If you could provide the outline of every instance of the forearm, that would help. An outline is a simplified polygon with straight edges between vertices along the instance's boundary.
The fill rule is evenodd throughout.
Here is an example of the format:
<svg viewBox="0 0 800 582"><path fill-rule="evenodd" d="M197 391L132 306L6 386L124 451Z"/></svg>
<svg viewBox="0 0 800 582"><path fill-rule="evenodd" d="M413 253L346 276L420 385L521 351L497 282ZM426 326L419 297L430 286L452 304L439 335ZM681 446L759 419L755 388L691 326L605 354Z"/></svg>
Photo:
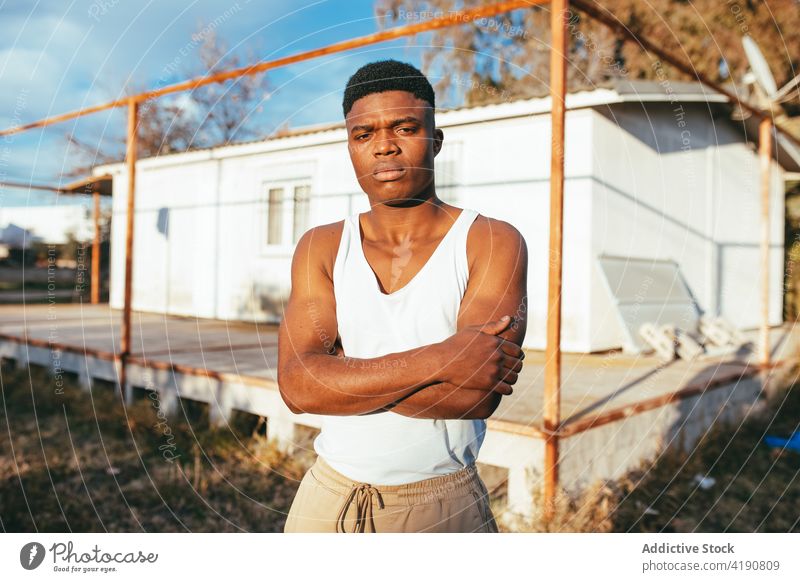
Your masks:
<svg viewBox="0 0 800 582"><path fill-rule="evenodd" d="M426 387L398 400L384 409L406 416L418 418L453 419L488 418L497 408L502 398L500 393L481 390L465 390L447 382L440 382ZM521 346L527 326L522 318L514 317L511 327L500 336Z"/></svg>
<svg viewBox="0 0 800 582"><path fill-rule="evenodd" d="M415 391L439 381L440 361L438 349L433 344L410 350L367 359L344 356L339 350L336 354L310 353L297 356L282 374L281 384L291 386L291 396L296 406L303 412L331 415L357 415L380 411L384 407L411 394Z"/></svg>
<svg viewBox="0 0 800 582"><path fill-rule="evenodd" d="M433 384L417 391L387 406L384 410L390 410L400 415L416 418L439 419L465 419L488 418L496 409L502 397L499 393L480 390L467 390L446 382Z"/></svg>

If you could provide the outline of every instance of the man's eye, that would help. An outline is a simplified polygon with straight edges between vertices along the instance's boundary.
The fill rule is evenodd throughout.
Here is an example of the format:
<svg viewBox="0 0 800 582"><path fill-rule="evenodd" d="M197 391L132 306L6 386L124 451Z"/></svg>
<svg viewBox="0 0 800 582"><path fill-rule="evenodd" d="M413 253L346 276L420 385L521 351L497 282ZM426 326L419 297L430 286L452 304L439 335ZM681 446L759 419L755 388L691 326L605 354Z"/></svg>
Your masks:
<svg viewBox="0 0 800 582"><path fill-rule="evenodd" d="M411 127L402 127L397 130L399 131L405 131L412 132L412 134L415 130L415 128Z"/></svg>
<svg viewBox="0 0 800 582"><path fill-rule="evenodd" d="M354 138L358 141L363 141L362 138L364 138L368 136L370 134L361 134L359 135L358 135Z"/></svg>

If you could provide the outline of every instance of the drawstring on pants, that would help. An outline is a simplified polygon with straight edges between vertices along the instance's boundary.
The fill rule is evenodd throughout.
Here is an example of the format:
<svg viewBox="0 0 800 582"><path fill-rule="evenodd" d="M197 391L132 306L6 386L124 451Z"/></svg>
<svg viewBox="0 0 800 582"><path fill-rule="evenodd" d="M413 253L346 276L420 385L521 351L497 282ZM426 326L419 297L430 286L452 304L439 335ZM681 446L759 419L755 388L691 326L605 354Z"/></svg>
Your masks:
<svg viewBox="0 0 800 582"><path fill-rule="evenodd" d="M348 509L354 498L356 501L356 515L352 533L360 533L365 532L366 522L368 517L372 533L376 532L373 518L372 503L372 499L373 495L377 495L380 510L384 508L384 503L381 495L378 489L367 483L354 484L344 501L340 509L337 519L337 533L346 533L345 528L345 517Z"/></svg>

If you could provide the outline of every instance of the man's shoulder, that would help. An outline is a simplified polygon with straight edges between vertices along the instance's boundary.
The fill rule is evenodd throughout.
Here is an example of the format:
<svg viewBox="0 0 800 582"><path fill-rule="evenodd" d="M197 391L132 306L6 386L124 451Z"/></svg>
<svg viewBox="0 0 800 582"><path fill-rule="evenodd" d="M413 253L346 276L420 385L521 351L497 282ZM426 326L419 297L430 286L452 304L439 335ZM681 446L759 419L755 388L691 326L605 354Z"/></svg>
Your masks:
<svg viewBox="0 0 800 582"><path fill-rule="evenodd" d="M295 260L302 260L316 263L332 278L333 266L343 231L345 219L334 222L320 225L313 227L304 233L298 241L294 252Z"/></svg>
<svg viewBox="0 0 800 582"><path fill-rule="evenodd" d="M488 236L506 238L510 240L518 240L523 238L519 230L507 221L491 217L478 213L473 225L470 230L470 235L474 233L480 236Z"/></svg>
<svg viewBox="0 0 800 582"><path fill-rule="evenodd" d="M342 232L346 218L335 222L320 225L313 227L306 232L303 236L316 236L321 238L340 237Z"/></svg>
<svg viewBox="0 0 800 582"><path fill-rule="evenodd" d="M478 261L490 261L492 256L496 257L497 252L511 251L526 246L525 239L519 230L507 221L483 215L479 213L469 231L467 245L468 258L471 267Z"/></svg>

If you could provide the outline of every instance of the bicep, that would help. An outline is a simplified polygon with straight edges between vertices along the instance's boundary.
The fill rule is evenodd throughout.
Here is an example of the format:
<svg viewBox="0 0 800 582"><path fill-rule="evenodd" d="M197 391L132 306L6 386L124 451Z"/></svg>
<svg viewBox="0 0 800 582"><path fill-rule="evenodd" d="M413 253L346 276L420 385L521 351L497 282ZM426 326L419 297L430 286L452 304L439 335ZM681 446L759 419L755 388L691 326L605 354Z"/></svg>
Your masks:
<svg viewBox="0 0 800 582"><path fill-rule="evenodd" d="M526 242L517 229L503 221L488 219L475 234L475 259L471 268L469 282L462 301L458 318L458 329L468 326L481 324L498 319L504 315L515 316L515 322L500 336L518 345L522 345L527 327L527 278L528 254Z"/></svg>
<svg viewBox="0 0 800 582"><path fill-rule="evenodd" d="M334 353L338 327L336 317L333 283L322 259L326 254L329 243L325 234L317 229L312 229L301 237L293 257L291 272L291 290L279 329L278 362L279 369L283 368L298 356L308 352L325 353Z"/></svg>

